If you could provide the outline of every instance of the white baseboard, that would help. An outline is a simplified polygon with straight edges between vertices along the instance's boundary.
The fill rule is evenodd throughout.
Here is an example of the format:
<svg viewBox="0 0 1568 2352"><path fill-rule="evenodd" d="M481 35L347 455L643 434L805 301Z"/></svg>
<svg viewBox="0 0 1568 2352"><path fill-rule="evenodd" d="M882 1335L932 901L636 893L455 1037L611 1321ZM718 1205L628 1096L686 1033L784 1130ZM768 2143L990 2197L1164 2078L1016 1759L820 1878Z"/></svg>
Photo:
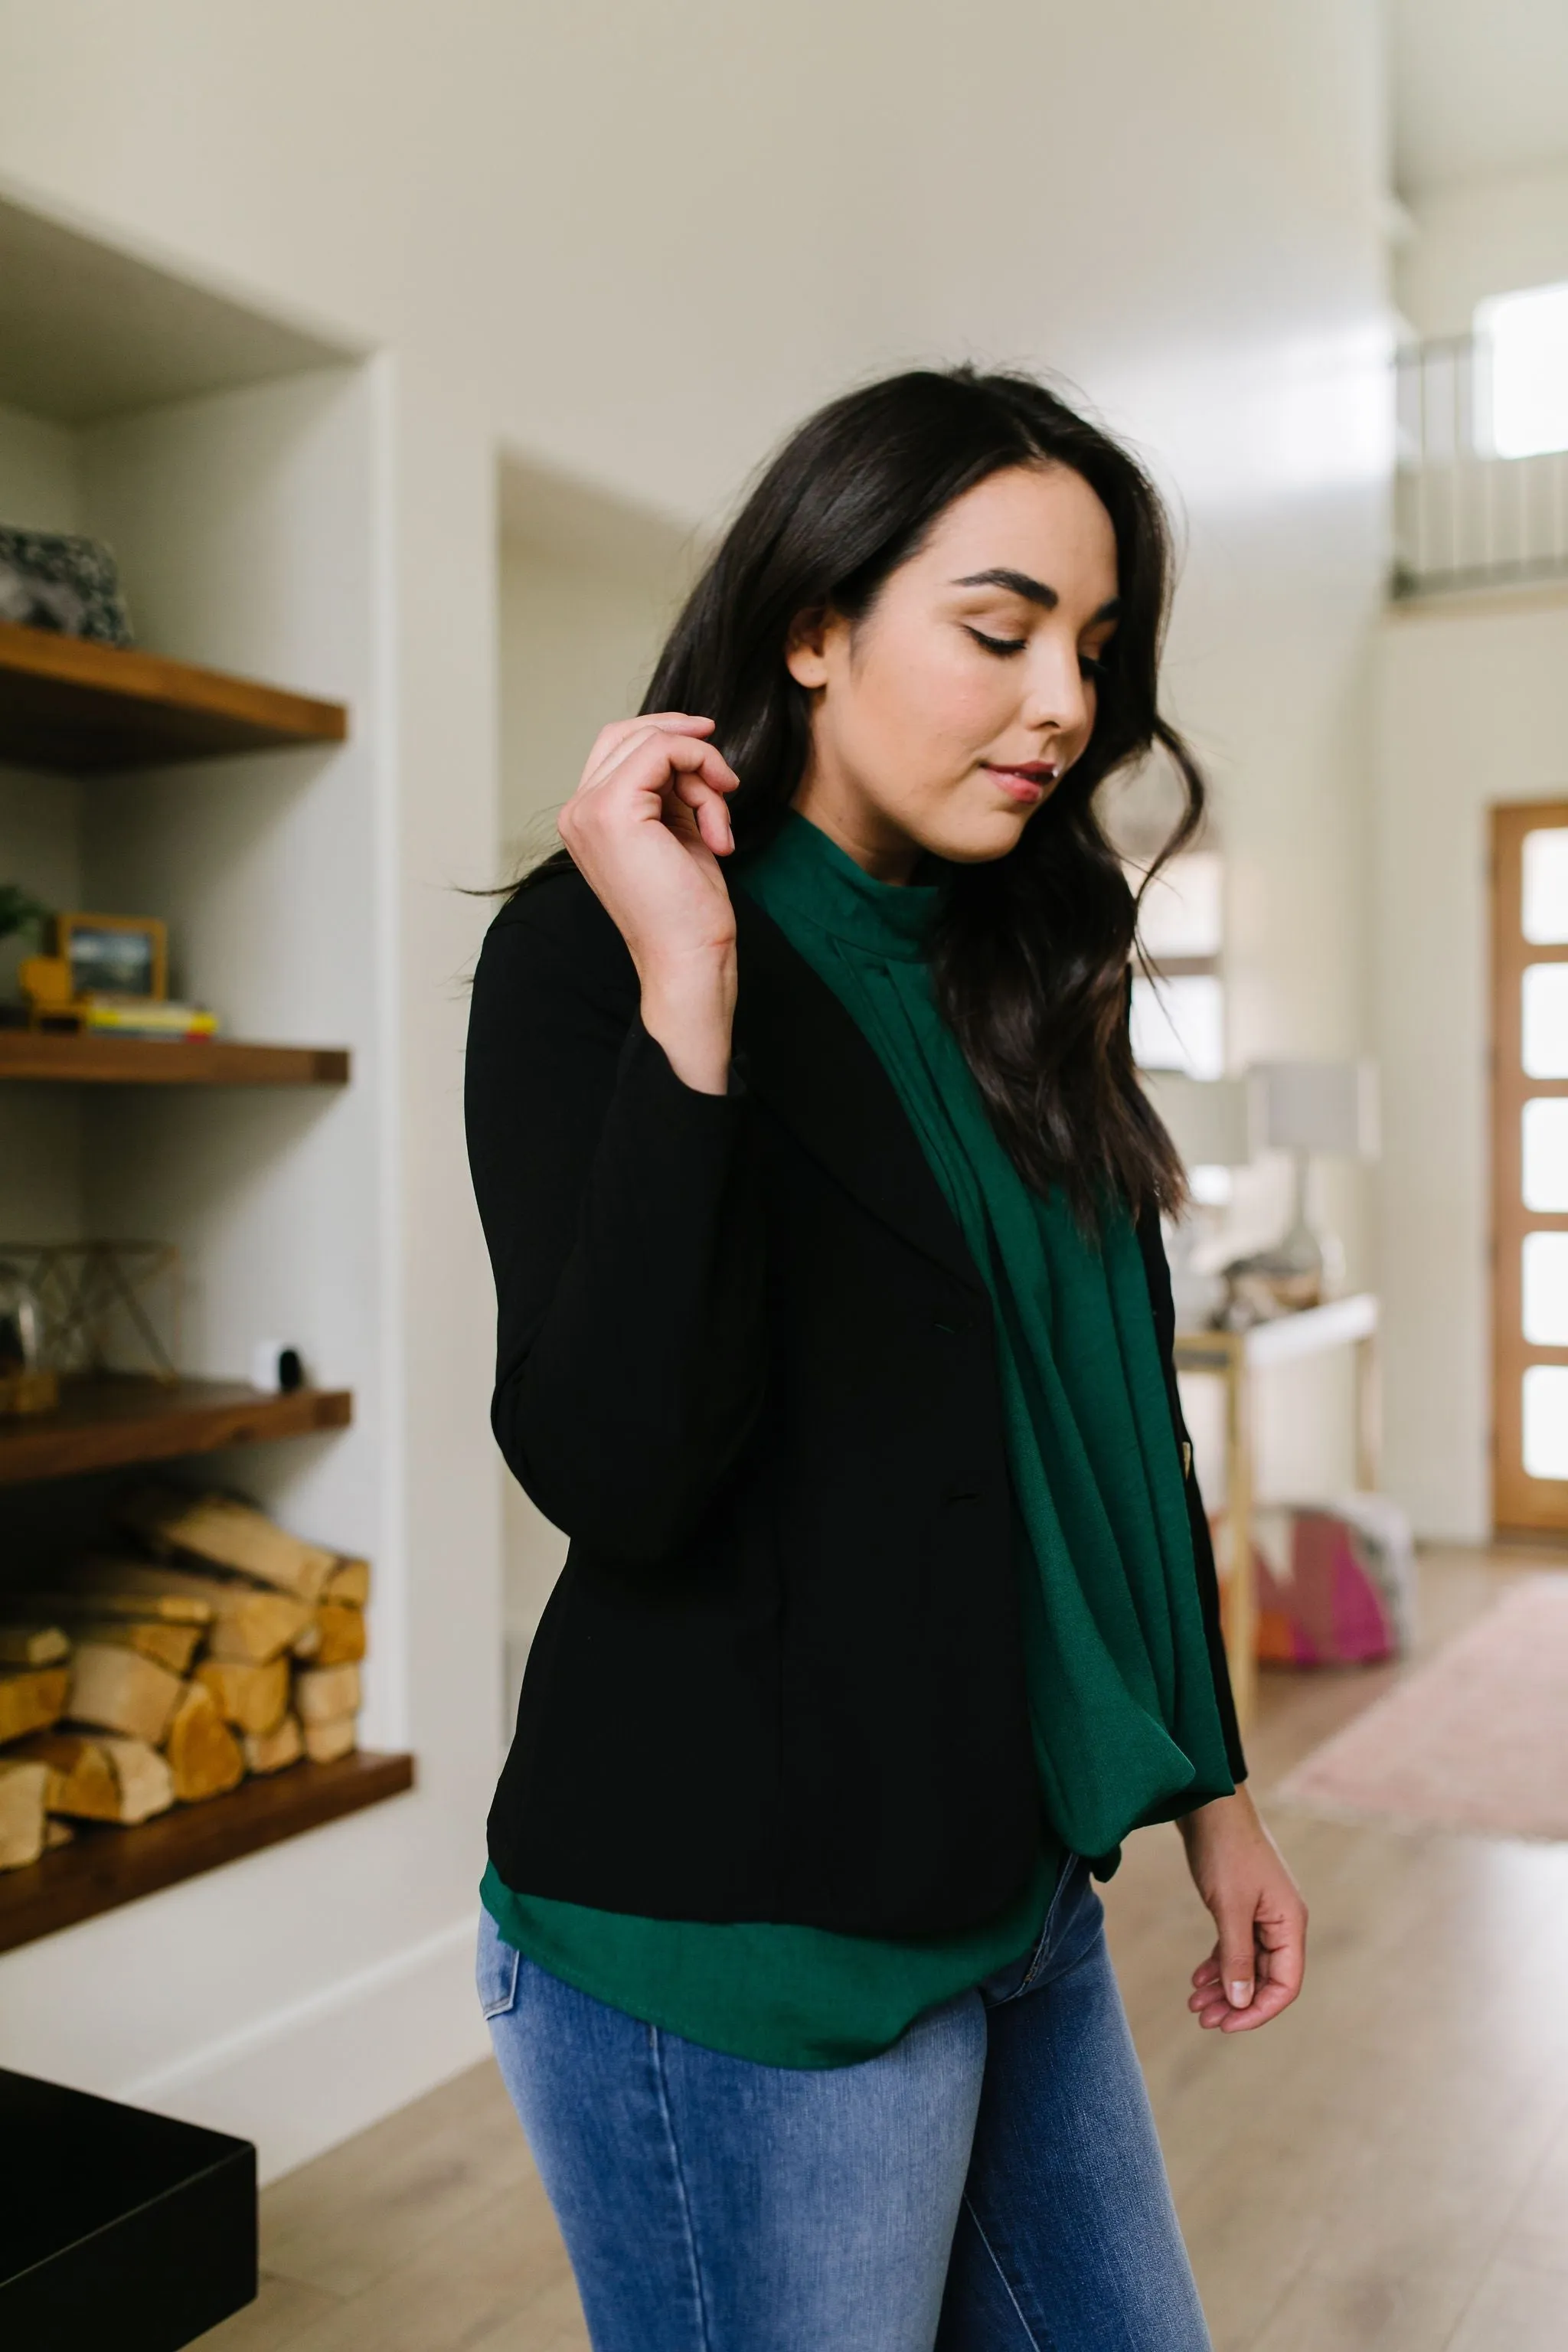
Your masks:
<svg viewBox="0 0 1568 2352"><path fill-rule="evenodd" d="M488 2056L490 2047L473 1989L477 1914L181 2060L126 2085L119 2095L129 2102L256 2142L263 2182L292 2169Z"/></svg>

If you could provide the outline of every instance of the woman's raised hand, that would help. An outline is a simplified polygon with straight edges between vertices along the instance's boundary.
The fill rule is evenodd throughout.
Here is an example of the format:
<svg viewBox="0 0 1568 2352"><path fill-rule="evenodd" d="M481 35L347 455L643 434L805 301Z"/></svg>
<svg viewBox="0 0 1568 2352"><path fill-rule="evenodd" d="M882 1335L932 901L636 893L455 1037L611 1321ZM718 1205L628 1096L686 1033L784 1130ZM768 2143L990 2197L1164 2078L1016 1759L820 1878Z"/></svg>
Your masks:
<svg viewBox="0 0 1568 2352"><path fill-rule="evenodd" d="M707 737L714 722L704 717L666 711L616 723L600 730L576 791L559 812L558 831L571 856L620 929L639 975L643 1024L661 1045L678 1076L700 1091L721 1093L726 1087L735 990L735 918L719 861L735 846L726 798L740 780Z"/></svg>

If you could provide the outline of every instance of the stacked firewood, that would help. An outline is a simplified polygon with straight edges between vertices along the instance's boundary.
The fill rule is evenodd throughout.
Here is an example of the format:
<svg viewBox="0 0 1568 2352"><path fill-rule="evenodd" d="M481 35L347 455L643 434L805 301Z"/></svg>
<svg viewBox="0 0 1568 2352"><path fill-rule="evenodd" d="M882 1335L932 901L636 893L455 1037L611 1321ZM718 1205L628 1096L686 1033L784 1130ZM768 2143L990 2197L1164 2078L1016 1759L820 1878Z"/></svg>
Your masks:
<svg viewBox="0 0 1568 2352"><path fill-rule="evenodd" d="M197 1802L232 1790L247 1774L274 1773L302 1759L329 1763L355 1748L369 1564L294 1537L244 1502L158 1488L132 1495L120 1516L127 1540L123 1552L88 1558L29 1587L0 1586L0 1868L22 1866L69 1836L73 1820L136 1823L179 1802Z"/></svg>

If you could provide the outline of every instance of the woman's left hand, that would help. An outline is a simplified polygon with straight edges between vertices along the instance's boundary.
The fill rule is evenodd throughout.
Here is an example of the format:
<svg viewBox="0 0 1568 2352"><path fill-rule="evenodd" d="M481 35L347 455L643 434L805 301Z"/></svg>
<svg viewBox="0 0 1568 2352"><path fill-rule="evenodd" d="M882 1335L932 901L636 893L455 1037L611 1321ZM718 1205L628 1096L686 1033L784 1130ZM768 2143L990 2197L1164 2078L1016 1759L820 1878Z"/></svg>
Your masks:
<svg viewBox="0 0 1568 2352"><path fill-rule="evenodd" d="M1301 1988L1305 1962L1307 1907L1287 1865L1244 1787L1188 1814L1179 1822L1194 1885L1215 1922L1219 1937L1210 1956L1194 1971L1189 2006L1202 2027L1235 2033L1268 2023L1294 2000Z"/></svg>

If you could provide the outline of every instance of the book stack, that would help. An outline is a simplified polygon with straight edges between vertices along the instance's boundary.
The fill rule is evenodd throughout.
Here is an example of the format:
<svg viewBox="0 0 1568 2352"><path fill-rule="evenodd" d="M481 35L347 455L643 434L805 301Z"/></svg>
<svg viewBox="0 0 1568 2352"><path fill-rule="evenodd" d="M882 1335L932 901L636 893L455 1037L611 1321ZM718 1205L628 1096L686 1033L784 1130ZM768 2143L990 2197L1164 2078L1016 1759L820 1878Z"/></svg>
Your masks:
<svg viewBox="0 0 1568 2352"><path fill-rule="evenodd" d="M141 998L88 994L75 1000L72 1008L81 1030L146 1037L184 1040L213 1036L219 1027L217 1016L209 1010L175 1001L149 997Z"/></svg>

